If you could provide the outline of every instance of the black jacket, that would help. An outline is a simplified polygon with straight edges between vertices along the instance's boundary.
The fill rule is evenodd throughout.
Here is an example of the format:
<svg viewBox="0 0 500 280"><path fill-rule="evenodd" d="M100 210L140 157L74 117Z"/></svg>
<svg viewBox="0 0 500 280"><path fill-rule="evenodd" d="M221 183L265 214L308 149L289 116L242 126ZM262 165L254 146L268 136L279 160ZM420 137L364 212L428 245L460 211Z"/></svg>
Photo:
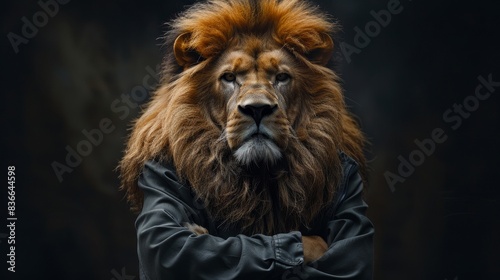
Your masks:
<svg viewBox="0 0 500 280"><path fill-rule="evenodd" d="M212 280L247 279L256 280L279 279L284 280L313 279L372 279L374 227L365 215L367 207L362 198L363 184L356 163L342 153L343 179L335 200L322 214L321 228L313 229L317 232L323 232L329 248L322 258L308 265L303 264L303 253L301 239L301 232L297 231L270 236L262 235L247 236L235 233L219 232L216 226L208 217L202 205L195 200L191 188L180 183L173 167L153 161L147 162L137 184L144 193L144 203L143 208L136 222L141 280L173 280L202 279ZM210 233L197 236L182 225L186 222L196 223L208 229Z"/></svg>

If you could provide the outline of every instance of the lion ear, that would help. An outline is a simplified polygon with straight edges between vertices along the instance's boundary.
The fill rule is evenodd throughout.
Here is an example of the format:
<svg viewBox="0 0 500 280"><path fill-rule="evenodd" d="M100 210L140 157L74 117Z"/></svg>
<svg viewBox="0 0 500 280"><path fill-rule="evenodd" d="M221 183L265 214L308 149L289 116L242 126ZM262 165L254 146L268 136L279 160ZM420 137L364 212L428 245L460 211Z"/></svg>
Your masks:
<svg viewBox="0 0 500 280"><path fill-rule="evenodd" d="M200 54L193 49L189 47L189 42L191 38L191 33L183 33L178 36L174 42L173 48L173 52L176 60L181 67L187 68L196 63L200 58Z"/></svg>
<svg viewBox="0 0 500 280"><path fill-rule="evenodd" d="M310 49L306 55L309 61L313 62L314 63L322 65L326 65L329 61L331 58L333 54L334 43L330 35L326 34L321 34L321 43L316 45L311 49Z"/></svg>

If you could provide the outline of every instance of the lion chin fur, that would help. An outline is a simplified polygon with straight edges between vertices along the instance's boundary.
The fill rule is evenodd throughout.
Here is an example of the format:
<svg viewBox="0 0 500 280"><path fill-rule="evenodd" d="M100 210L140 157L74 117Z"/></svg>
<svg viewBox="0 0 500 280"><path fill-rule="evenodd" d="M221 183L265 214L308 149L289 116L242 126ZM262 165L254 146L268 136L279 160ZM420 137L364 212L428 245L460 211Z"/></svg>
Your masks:
<svg viewBox="0 0 500 280"><path fill-rule="evenodd" d="M243 166L251 166L252 164L257 165L261 164L268 169L273 166L276 166L277 162L281 159L281 152L278 146L274 142L264 139L257 139L246 142L234 152L234 156L237 162L238 162Z"/></svg>
<svg viewBox="0 0 500 280"><path fill-rule="evenodd" d="M221 228L234 229L246 234L272 234L307 228L322 209L331 202L342 175L339 153L343 152L357 161L363 174L365 163L363 148L365 140L357 124L347 110L337 76L327 65L331 58L334 45L332 36L338 27L317 7L300 0L212 0L207 2L195 4L170 23L170 30L165 37L166 53L160 85L141 116L135 121L124 156L119 166L123 188L134 210L141 210L143 196L137 185L137 179L146 161L153 159L173 164L180 179L191 187L204 204L208 213Z"/></svg>

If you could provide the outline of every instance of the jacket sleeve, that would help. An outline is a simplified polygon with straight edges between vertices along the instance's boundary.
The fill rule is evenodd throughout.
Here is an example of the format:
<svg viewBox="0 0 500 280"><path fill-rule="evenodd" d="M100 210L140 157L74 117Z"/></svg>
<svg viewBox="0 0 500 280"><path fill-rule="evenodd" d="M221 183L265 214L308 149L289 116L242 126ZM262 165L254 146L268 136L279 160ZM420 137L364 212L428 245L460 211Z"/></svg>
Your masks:
<svg viewBox="0 0 500 280"><path fill-rule="evenodd" d="M142 279L151 280L155 279L170 280L183 279L208 279L212 280L221 279L268 279L281 278L288 269L299 266L303 263L303 254L300 231L271 236L259 235L249 236L239 235L225 239L213 235L205 234L197 236L182 225L186 222L191 222L206 226L197 206L193 201L189 188L179 183L174 171L154 161L147 162L137 183L144 193L144 201L143 208L136 221L138 254Z"/></svg>
<svg viewBox="0 0 500 280"><path fill-rule="evenodd" d="M368 280L373 279L373 241L374 229L372 224L365 214L368 206L363 200L362 196L363 190L363 183L356 164L351 158L344 159L344 171L343 182L339 191L338 200L326 212L321 224L325 228L319 229L320 235L324 237L329 247L326 253L318 260L310 264L288 270L282 280L303 279L313 280L326 279L345 279Z"/></svg>

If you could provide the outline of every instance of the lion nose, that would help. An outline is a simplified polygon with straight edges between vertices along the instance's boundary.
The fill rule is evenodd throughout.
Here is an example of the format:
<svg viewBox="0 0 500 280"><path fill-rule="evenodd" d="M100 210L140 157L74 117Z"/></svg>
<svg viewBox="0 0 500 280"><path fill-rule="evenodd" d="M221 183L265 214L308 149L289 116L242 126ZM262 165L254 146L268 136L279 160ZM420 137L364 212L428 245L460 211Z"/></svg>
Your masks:
<svg viewBox="0 0 500 280"><path fill-rule="evenodd" d="M239 105L238 108L240 112L248 116L252 117L257 125L258 126L263 118L272 114L277 109L277 105L266 104L258 103L250 103L252 104Z"/></svg>

